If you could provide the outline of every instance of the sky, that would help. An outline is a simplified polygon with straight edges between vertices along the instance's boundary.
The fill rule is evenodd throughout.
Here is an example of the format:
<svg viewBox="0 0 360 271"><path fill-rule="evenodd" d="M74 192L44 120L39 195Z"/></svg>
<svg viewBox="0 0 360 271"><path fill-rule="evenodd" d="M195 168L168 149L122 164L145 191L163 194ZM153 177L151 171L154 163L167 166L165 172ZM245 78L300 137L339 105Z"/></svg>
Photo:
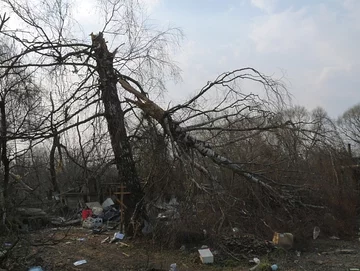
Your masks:
<svg viewBox="0 0 360 271"><path fill-rule="evenodd" d="M182 83L169 84L166 99L174 101L181 101L223 72L243 67L251 66L263 73L278 78L282 78L292 96L292 104L305 106L309 111L319 106L325 109L331 117L336 118L347 109L360 102L360 96L358 88L360 84L360 65L358 55L360 44L360 0L192 0L145 0L149 8L149 17L154 24L176 26L183 30L185 37L178 52L174 55L174 59L182 70Z"/></svg>
<svg viewBox="0 0 360 271"><path fill-rule="evenodd" d="M252 67L265 74L277 78L281 78L292 95L292 104L303 106L310 110L320 106L325 109L332 118L336 118L349 108L360 102L358 87L360 83L360 66L358 54L360 45L360 0L142 0L149 13L148 22L159 27L166 26L179 27L184 33L185 37L179 49L173 54L173 58L182 71L182 81L176 84L169 81L164 104L176 104L183 101L221 73L244 67ZM82 0L73 0L77 7L73 15L84 28L84 39L89 39L89 33L98 31L103 19L93 13L96 8L96 1ZM13 24L18 24L14 19Z"/></svg>

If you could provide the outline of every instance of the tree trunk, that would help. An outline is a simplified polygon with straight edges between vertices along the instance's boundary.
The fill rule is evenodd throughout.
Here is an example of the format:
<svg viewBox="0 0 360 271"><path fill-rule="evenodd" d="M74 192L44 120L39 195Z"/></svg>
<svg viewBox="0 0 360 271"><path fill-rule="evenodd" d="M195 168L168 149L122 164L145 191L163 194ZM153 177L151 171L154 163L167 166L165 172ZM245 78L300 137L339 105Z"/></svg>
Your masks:
<svg viewBox="0 0 360 271"><path fill-rule="evenodd" d="M53 143L52 147L50 151L50 160L49 164L50 178L52 184L52 188L49 192L48 198L51 200L54 193L60 193L59 187L58 185L56 173L55 156L55 152L60 143L59 142L59 136L56 134L55 134L53 139Z"/></svg>
<svg viewBox="0 0 360 271"><path fill-rule="evenodd" d="M130 221L138 203L141 202L143 195L139 178L136 170L135 163L133 159L132 152L125 125L125 118L117 92L117 84L118 80L113 67L113 62L114 54L109 52L105 41L101 32L99 35L92 35L92 43L94 50L94 54L97 64L97 70L100 81L100 88L102 101L104 105L105 117L106 118L116 165L120 184L126 185L126 190L132 194L125 196L125 204L127 208L125 212L125 225L129 225Z"/></svg>
<svg viewBox="0 0 360 271"><path fill-rule="evenodd" d="M1 207L3 210L3 222L5 222L6 214L6 210L8 199L8 189L10 173L10 162L7 155L7 126L6 119L5 102L0 100L1 127L1 139L0 143L1 149L1 161L3 165L3 181L2 188L1 203Z"/></svg>

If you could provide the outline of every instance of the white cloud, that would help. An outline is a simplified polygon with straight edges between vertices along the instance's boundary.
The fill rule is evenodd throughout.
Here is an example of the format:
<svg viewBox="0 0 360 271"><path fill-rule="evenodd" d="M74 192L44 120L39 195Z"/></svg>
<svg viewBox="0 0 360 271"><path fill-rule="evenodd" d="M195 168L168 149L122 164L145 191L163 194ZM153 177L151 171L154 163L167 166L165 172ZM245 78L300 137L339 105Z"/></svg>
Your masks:
<svg viewBox="0 0 360 271"><path fill-rule="evenodd" d="M160 4L161 0L142 0L142 1L150 13L152 11Z"/></svg>
<svg viewBox="0 0 360 271"><path fill-rule="evenodd" d="M336 116L348 107L346 98L339 98L339 95L345 97L353 96L353 92L356 83L354 78L360 71L357 61L357 49L360 45L360 21L357 15L360 10L360 1L347 0L338 3L344 8L336 11L331 5L317 4L296 9L292 8L254 18L252 28L249 37L254 46L254 53L265 60L271 59L272 67L280 67L286 70L289 75L292 85L292 93L303 105L314 107L320 104L327 109L331 115Z"/></svg>
<svg viewBox="0 0 360 271"><path fill-rule="evenodd" d="M264 16L255 21L252 32L250 35L251 40L255 43L257 51L264 53L275 52L282 52L291 50L295 50L304 46L304 44L311 42L314 37L316 31L316 27L312 19L306 16L308 10L304 9L296 10L289 9L282 12Z"/></svg>
<svg viewBox="0 0 360 271"><path fill-rule="evenodd" d="M325 82L330 79L330 78L335 76L340 72L350 72L352 69L352 65L350 64L346 64L348 65L340 66L330 66L324 67L321 71L320 75L319 75L317 83L321 84Z"/></svg>
<svg viewBox="0 0 360 271"><path fill-rule="evenodd" d="M276 0L251 0L251 4L257 8L258 8L268 13L271 13L274 9L278 1Z"/></svg>

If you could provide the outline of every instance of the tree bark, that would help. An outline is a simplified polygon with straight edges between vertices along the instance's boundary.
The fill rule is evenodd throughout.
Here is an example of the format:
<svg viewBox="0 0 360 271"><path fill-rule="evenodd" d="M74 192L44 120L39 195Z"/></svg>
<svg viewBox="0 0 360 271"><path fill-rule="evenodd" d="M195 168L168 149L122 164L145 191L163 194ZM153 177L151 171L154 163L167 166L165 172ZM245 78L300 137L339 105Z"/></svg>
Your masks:
<svg viewBox="0 0 360 271"><path fill-rule="evenodd" d="M59 140L59 136L56 134L55 134L53 139L53 143L52 147L50 151L50 159L49 163L50 179L52 184L52 188L49 192L48 198L51 199L54 193L60 193L59 187L58 185L56 173L55 156L55 152L60 143Z"/></svg>
<svg viewBox="0 0 360 271"><path fill-rule="evenodd" d="M129 225L131 219L143 197L143 193L141 187L140 180L138 176L133 158L130 144L125 125L125 116L121 106L117 91L117 85L118 79L113 67L113 62L114 54L109 51L101 32L97 35L91 35L94 54L97 64L97 71L99 76L101 96L104 105L105 117L107 121L107 124L119 179L119 184L122 184L126 186L126 190L132 194L126 195L124 200L127 207L125 214L125 225Z"/></svg>
<svg viewBox="0 0 360 271"><path fill-rule="evenodd" d="M1 149L1 161L3 165L3 179L1 201L1 207L3 210L3 222L5 222L6 213L6 209L8 200L8 189L10 174L10 162L7 155L7 126L6 117L5 102L0 100L1 127L1 133L0 131L1 137L0 145Z"/></svg>

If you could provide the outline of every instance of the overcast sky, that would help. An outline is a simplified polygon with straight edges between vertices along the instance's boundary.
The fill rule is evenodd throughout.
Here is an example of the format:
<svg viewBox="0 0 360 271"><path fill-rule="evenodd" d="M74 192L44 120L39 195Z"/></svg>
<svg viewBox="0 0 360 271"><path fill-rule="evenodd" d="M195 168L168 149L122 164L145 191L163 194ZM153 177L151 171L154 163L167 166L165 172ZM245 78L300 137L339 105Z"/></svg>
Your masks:
<svg viewBox="0 0 360 271"><path fill-rule="evenodd" d="M165 99L175 104L180 102L223 72L249 66L253 67L265 74L284 79L288 89L293 96L292 104L302 105L311 110L318 106L323 107L331 117L337 117L350 107L360 102L360 94L358 90L360 83L360 66L358 53L360 49L360 0L142 0L148 5L150 22L161 27L170 25L182 28L185 38L174 58L181 69L183 81L177 85L169 84ZM96 1L86 0L74 0L77 9L74 15L80 24L84 26L85 33L97 32L102 19L95 16L93 12Z"/></svg>
<svg viewBox="0 0 360 271"><path fill-rule="evenodd" d="M360 0L200 0L145 0L150 3L150 16L157 24L169 24L180 27L185 32L185 38L179 53L174 57L182 70L183 82L175 86L169 86L167 98L180 100L203 86L206 82L215 78L219 73L246 66L251 66L268 75L279 77L285 76L285 81L289 90L293 96L293 104L301 104L310 110L318 106L323 107L331 117L336 117L351 106L360 102L358 89L360 81L359 51L360 47Z"/></svg>

